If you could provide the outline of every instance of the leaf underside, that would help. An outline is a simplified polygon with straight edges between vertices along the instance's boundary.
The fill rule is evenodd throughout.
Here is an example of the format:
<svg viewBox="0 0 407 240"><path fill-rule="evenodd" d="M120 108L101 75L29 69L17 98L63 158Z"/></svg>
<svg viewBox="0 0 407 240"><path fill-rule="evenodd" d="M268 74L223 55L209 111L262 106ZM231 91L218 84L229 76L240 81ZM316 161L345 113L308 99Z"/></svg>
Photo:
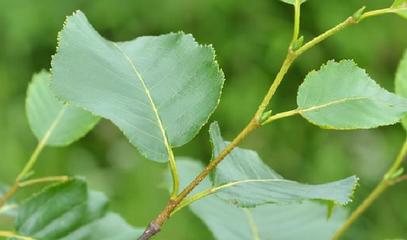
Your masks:
<svg viewBox="0 0 407 240"><path fill-rule="evenodd" d="M307 240L324 240L329 239L345 220L347 214L345 209L341 207L334 208L332 214L328 220L327 215L328 207L319 203L306 201L300 204L286 204L282 205L276 204L263 205L252 209L239 208L224 201L213 195L198 201L190 205L191 210L204 222L217 240L228 240L232 239L237 240L258 239L271 240L296 240L300 239ZM177 164L181 174L181 185L184 186L192 180L204 167L198 161L178 160ZM211 186L209 180L205 179L197 191L200 191Z"/></svg>
<svg viewBox="0 0 407 240"><path fill-rule="evenodd" d="M407 97L407 50L406 50L400 62L396 72L395 85L395 92L399 95L403 97ZM407 117L404 117L401 122L404 128L407 129Z"/></svg>
<svg viewBox="0 0 407 240"><path fill-rule="evenodd" d="M18 211L16 225L16 231L19 235L31 237L37 240L131 240L142 233L144 230L132 227L125 222L121 217L114 213L108 212L108 200L102 193L89 191L85 182L79 179L73 179L73 180L50 187L20 205Z"/></svg>
<svg viewBox="0 0 407 240"><path fill-rule="evenodd" d="M285 179L265 164L255 151L239 148L235 148L216 168L212 177L214 187L221 188L216 194L218 197L240 206L249 207L269 203L293 203L305 200L325 200L344 205L350 201L357 183L358 179L354 176L341 180L324 184L314 185L305 184ZM210 131L211 139L214 150L214 156L216 156L229 144L222 139L217 122L211 124Z"/></svg>
<svg viewBox="0 0 407 240"><path fill-rule="evenodd" d="M78 11L72 16L68 17L65 25L59 36L59 46L57 52L52 61L53 85L58 95L65 100L110 120L121 129L133 145L137 147L141 153L149 159L164 162L168 160L170 148L183 145L192 139L206 122L218 104L224 80L224 76L215 60L215 54L212 46L200 46L191 35L180 33L174 33L158 36L139 37L134 40L125 42L112 42L105 39L96 32L82 12Z"/></svg>
<svg viewBox="0 0 407 240"><path fill-rule="evenodd" d="M26 102L26 111L31 129L38 140L41 141L49 133L49 138L47 141L47 145L59 146L66 146L85 135L87 133L96 125L99 120L99 118L84 110L78 107L71 106L63 103L56 98L50 88L51 78L51 74L43 70L42 72L35 74L28 88ZM53 129L51 127L55 125Z"/></svg>
<svg viewBox="0 0 407 240"><path fill-rule="evenodd" d="M394 94L389 92L382 88L368 76L364 70L356 66L354 62L350 60L344 60L339 62L330 61L319 70L309 73L302 84L299 88L297 98L298 107L301 115L312 123L321 127L333 129L361 129L374 128L379 126L395 124L404 116L407 111L407 100Z"/></svg>

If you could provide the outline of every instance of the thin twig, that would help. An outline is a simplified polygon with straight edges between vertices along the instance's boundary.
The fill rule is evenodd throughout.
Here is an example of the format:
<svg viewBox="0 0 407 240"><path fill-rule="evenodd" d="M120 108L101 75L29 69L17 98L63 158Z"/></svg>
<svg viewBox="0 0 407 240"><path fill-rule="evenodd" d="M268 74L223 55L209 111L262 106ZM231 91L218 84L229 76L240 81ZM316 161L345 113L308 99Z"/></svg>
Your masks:
<svg viewBox="0 0 407 240"><path fill-rule="evenodd" d="M390 181L390 185L394 185L400 183L404 181L407 181L407 175L402 175L404 176L401 176L395 179Z"/></svg>
<svg viewBox="0 0 407 240"><path fill-rule="evenodd" d="M350 25L358 23L362 20L369 17L389 13L389 11L377 11L367 12L357 21L352 17L347 18L346 20L315 38L305 44L296 51L292 51L289 49L288 53L281 67L267 93L258 108L254 116L249 123L225 149L212 161L209 164L177 197L170 199L167 205L157 218L150 223L139 240L147 240L149 239L160 231L162 225L166 222L173 212L182 202L193 189L200 184L205 177L249 134L254 130L261 127L261 120L262 116L291 65L296 58L314 46Z"/></svg>
<svg viewBox="0 0 407 240"><path fill-rule="evenodd" d="M50 176L48 177L41 178L30 180L24 181L19 183L18 186L22 188L23 187L31 186L36 184L52 182L65 182L69 180L69 177L67 176Z"/></svg>
<svg viewBox="0 0 407 240"><path fill-rule="evenodd" d="M390 176L394 175L394 173L398 171L407 153L407 139L406 139L397 157L392 165L386 173L382 180L369 195L356 209L350 216L343 225L339 228L335 234L332 239L335 240L339 240L354 222L366 211L383 192L394 183Z"/></svg>
<svg viewBox="0 0 407 240"><path fill-rule="evenodd" d="M16 233L8 231L0 231L0 237L15 238L13 239L24 240L35 240L34 238L23 236L17 235Z"/></svg>

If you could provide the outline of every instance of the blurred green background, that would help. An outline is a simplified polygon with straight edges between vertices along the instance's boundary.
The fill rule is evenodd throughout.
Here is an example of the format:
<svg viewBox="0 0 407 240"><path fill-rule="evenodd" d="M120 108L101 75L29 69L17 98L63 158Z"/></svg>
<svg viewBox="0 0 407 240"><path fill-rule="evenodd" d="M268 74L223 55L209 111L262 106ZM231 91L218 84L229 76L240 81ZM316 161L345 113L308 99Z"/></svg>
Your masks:
<svg viewBox="0 0 407 240"><path fill-rule="evenodd" d="M27 160L36 143L27 123L24 107L25 91L32 74L50 66L51 55L55 53L57 33L62 27L65 17L77 9L82 10L100 33L108 39L118 41L128 40L143 35L157 35L181 30L193 34L200 43L212 43L217 52L217 58L225 73L226 81L220 105L211 119L219 122L226 138L231 139L248 121L265 93L282 61L292 34L292 7L277 0L120 0L74 0L66 1L44 0L30 1L24 0L0 1L0 183L11 183ZM399 125L372 130L350 131L323 130L311 125L300 117L294 117L277 122L252 134L242 145L258 151L265 161L287 178L313 183L320 183L334 180L355 174L361 178L360 184L350 208L354 208L370 191L379 180L397 153L405 134ZM103 191L111 197L113 209L123 215L132 225L145 226L165 205L168 197L164 185L164 173L167 166L145 160L110 122L102 121L87 137L66 148L48 148L44 151L36 168L37 176L70 174L86 176L93 188ZM323 63L330 59L352 58L386 89L393 91L394 73L402 53L407 46L407 21L395 15L388 15L370 19L341 32L307 53L296 62L288 74L273 102L273 109L277 112L295 108L296 89L308 71L318 68ZM391 189L375 203L351 229L345 239L386 239L407 237L407 210L404 205L407 199L407 183L402 183ZM343 20L365 4L368 9L387 7L392 1L368 0L329 1L311 0L302 7L302 33L307 40ZM200 220L186 209L169 221L157 239L214 239ZM211 155L206 126L199 136L187 145L176 150L177 156L189 156L207 162ZM0 220L1 227L9 225Z"/></svg>

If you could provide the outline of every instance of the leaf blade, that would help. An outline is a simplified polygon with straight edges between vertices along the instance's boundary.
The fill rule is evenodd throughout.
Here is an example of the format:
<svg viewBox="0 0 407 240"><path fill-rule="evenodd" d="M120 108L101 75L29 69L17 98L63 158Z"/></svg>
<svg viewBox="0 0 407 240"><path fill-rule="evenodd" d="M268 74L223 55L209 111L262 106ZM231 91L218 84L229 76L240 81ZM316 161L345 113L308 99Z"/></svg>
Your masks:
<svg viewBox="0 0 407 240"><path fill-rule="evenodd" d="M129 240L142 233L142 229L133 228L117 215L107 211L108 201L106 197L102 194L97 192L88 191L86 183L82 180L78 179L72 179L72 180L52 186L24 202L19 206L16 224L16 229L19 234L26 236L30 236L36 239L74 240L91 240L102 239Z"/></svg>
<svg viewBox="0 0 407 240"><path fill-rule="evenodd" d="M191 140L206 122L218 103L224 80L223 74L214 59L214 52L211 47L201 46L196 43L192 36L179 33L175 33L154 37L139 37L132 41L115 43L104 39L92 27L83 13L79 11L67 19L65 26L60 34L59 48L52 62L52 69L55 77L53 83L58 95L67 100L83 107L94 113L110 120L122 130L132 144L136 146L143 155L150 159L162 162L168 161L168 148L180 146ZM82 63L78 63L72 56L76 56L82 59ZM72 79L67 79L67 74L76 76ZM76 91L79 86L82 91Z"/></svg>
<svg viewBox="0 0 407 240"><path fill-rule="evenodd" d="M34 75L32 81L29 86L27 91L26 106L26 113L30 127L37 139L40 141L47 137L46 145L54 146L64 146L68 145L87 134L98 122L99 118L94 116L78 107L70 106L59 101L53 94L50 88L51 76L48 72L44 71Z"/></svg>
<svg viewBox="0 0 407 240"><path fill-rule="evenodd" d="M407 100L389 92L382 88L376 83L361 69L351 60L345 60L338 62L330 61L319 70L309 73L299 88L297 98L297 102L300 114L309 121L314 124L324 128L345 130L350 129L364 129L393 124L397 123L400 119L407 111Z"/></svg>
<svg viewBox="0 0 407 240"><path fill-rule="evenodd" d="M213 179L214 189L217 196L239 206L250 207L270 203L293 203L305 200L322 200L333 201L338 204L346 205L350 201L358 181L357 177L353 176L338 181L322 184L313 185L301 183L284 179L277 173L265 164L255 151L239 148L235 148L219 165L215 171ZM210 131L211 140L214 147L214 156L218 155L226 146L228 143L223 140L221 136L218 124L216 122L211 124Z"/></svg>
<svg viewBox="0 0 407 240"><path fill-rule="evenodd" d="M189 206L192 212L200 218L207 226L217 240L227 240L231 239L240 240L254 239L255 234L251 225L254 223L257 229L261 239L287 240L295 240L299 239L310 240L321 240L330 239L337 228L339 228L346 218L346 211L342 208L335 208L331 217L327 219L327 207L318 203L308 201L301 204L292 204L284 205L272 204L261 206L251 209L243 209L227 203L213 195L200 200ZM202 164L196 161L180 160L177 164L181 174L181 184L184 185L191 181L203 168ZM203 182L204 188L212 185L207 178ZM250 211L253 219L252 224L246 211Z"/></svg>

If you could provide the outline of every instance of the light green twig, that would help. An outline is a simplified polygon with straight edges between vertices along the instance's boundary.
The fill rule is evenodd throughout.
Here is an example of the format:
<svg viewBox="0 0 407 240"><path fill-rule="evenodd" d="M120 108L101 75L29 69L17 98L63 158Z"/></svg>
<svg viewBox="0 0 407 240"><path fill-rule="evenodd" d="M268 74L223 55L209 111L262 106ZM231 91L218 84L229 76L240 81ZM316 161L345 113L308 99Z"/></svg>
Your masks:
<svg viewBox="0 0 407 240"><path fill-rule="evenodd" d="M350 216L343 225L339 228L335 234L332 239L336 240L340 239L353 223L366 211L383 192L389 187L394 184L394 179L391 177L399 170L404 159L407 153L407 139L406 139L397 157L392 165L386 173L380 183L376 187L362 203L362 204L358 206L354 212Z"/></svg>

